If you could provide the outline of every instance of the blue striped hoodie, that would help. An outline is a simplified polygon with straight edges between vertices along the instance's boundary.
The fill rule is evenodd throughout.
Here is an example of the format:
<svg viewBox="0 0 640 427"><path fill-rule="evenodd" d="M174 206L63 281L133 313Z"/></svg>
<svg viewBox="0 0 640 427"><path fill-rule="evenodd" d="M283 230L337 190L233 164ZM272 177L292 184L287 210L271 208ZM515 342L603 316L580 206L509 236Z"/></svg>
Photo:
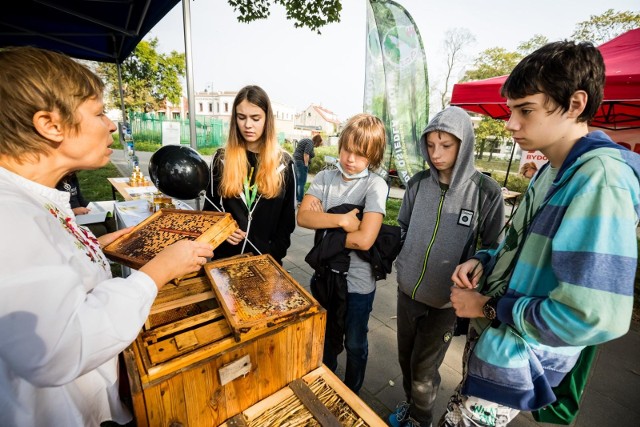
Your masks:
<svg viewBox="0 0 640 427"><path fill-rule="evenodd" d="M469 359L468 372L462 392L525 411L539 409L556 400L552 390L573 367L581 350L588 345L600 344L624 335L629 329L634 295L634 280L637 264L636 228L640 214L640 156L614 143L600 130L585 136L576 143L562 165L545 199L529 227L505 294L498 302L498 319L503 323L498 327L485 329ZM476 254L489 270L499 249Z"/></svg>

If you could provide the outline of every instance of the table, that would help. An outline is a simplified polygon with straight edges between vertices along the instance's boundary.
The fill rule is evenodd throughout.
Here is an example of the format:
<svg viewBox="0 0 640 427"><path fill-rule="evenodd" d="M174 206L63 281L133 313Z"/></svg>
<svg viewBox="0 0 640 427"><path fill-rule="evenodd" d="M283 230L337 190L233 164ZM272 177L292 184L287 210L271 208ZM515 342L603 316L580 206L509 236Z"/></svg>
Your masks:
<svg viewBox="0 0 640 427"><path fill-rule="evenodd" d="M158 192L157 188L153 185L145 186L132 186L128 185L129 179L128 177L116 177L107 179L112 186L113 199L116 200L116 191L127 201L134 200L139 197L146 194L150 194ZM150 182L150 178L146 177L145 178Z"/></svg>
<svg viewBox="0 0 640 427"><path fill-rule="evenodd" d="M149 202L145 199L138 199L115 203L115 209L117 228L120 229L137 225L145 219L153 214L149 209ZM184 202L179 200L173 199L173 203L176 209L189 210L194 210L191 206Z"/></svg>
<svg viewBox="0 0 640 427"><path fill-rule="evenodd" d="M513 214L519 198L519 197L522 193L511 191L503 188L502 192L503 198L506 203L510 204L512 208L511 209L510 218Z"/></svg>

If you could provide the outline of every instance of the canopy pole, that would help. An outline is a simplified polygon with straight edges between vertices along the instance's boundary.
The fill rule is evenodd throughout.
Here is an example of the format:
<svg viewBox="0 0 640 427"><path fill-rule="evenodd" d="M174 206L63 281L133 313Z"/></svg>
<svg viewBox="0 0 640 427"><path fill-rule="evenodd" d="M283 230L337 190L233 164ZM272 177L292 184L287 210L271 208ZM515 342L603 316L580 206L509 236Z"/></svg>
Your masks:
<svg viewBox="0 0 640 427"><path fill-rule="evenodd" d="M504 181L503 186L504 187L506 188L512 162L515 150L516 143L514 142L512 142L512 148L509 162Z"/></svg>
<svg viewBox="0 0 640 427"><path fill-rule="evenodd" d="M186 70L187 91L189 116L190 140L190 147L197 150L196 120L195 119L195 100L193 84L193 74L192 51L191 32L190 9L190 0L182 0L183 8L183 22L185 46Z"/></svg>
<svg viewBox="0 0 640 427"><path fill-rule="evenodd" d="M127 122L126 112L125 108L124 99L123 87L122 78L121 63L119 60L116 64L118 80L118 91L120 100L120 104L122 113L122 122Z"/></svg>
<svg viewBox="0 0 640 427"><path fill-rule="evenodd" d="M182 0L183 8L183 20L185 47L186 72L187 84L188 109L190 136L190 147L195 150L197 149L196 118L195 117L195 98L193 84L193 70L192 53L191 30L190 7L190 0ZM195 198L195 209L200 211L200 195Z"/></svg>

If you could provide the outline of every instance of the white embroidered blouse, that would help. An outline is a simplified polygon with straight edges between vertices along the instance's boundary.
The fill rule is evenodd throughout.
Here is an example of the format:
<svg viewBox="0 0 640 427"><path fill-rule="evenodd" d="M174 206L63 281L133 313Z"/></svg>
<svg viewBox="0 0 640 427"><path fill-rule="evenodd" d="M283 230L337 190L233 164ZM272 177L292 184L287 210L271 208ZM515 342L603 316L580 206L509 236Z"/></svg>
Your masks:
<svg viewBox="0 0 640 427"><path fill-rule="evenodd" d="M147 316L158 290L150 277L138 271L127 278L112 278L109 265L92 233L77 225L69 204L69 194L35 183L0 167L0 426L97 426L106 419L125 424L132 417L119 401L117 375L117 355L135 339Z"/></svg>

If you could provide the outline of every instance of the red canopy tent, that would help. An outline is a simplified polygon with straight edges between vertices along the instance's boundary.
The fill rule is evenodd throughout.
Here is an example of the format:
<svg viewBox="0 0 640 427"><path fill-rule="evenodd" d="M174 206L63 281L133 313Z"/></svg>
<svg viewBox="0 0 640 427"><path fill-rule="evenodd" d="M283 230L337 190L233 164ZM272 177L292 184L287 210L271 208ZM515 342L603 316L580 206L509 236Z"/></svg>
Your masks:
<svg viewBox="0 0 640 427"><path fill-rule="evenodd" d="M605 62L606 74L604 97L602 104L590 125L596 127L613 130L630 129L640 129L640 29L633 29L599 46L601 52ZM470 111L490 116L494 118L508 120L510 113L506 105L506 100L500 96L500 89L507 76L500 76L488 79L455 84L452 92L451 105L455 105Z"/></svg>

